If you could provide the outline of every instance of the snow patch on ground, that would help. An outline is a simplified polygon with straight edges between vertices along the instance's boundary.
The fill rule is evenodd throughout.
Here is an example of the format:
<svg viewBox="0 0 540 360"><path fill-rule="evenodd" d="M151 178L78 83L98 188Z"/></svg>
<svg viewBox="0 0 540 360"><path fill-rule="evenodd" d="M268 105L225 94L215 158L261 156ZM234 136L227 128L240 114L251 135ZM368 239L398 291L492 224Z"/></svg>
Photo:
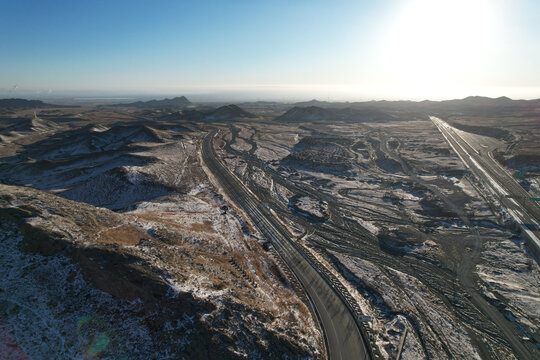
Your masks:
<svg viewBox="0 0 540 360"><path fill-rule="evenodd" d="M0 279L0 325L13 336L26 355L33 359L57 359L60 355L66 359L78 359L87 358L92 348L98 346L96 338L106 344L106 350L109 355L139 359L147 359L157 354L165 358L164 349L155 349L146 324L147 318L141 314L142 309L139 301L117 299L106 293L96 289L85 281L77 267L67 258L60 255L48 257L37 254L24 253L19 249L22 236L17 228L8 224L3 224L0 228L0 267L2 275ZM133 314L141 315L134 318Z"/></svg>
<svg viewBox="0 0 540 360"><path fill-rule="evenodd" d="M375 335L375 342L381 353L385 359L393 359L396 355L398 346L406 326L412 328L405 316L395 313L390 319L381 317L368 298L350 283L340 272L336 272L331 264L313 249L308 246L304 247L313 254L321 264L331 271L344 286L350 294L356 301L361 310L363 315L368 319L368 325ZM402 359L418 359L425 358L418 338L414 332L410 332L406 340L404 349L408 349L402 353ZM350 257L332 252L332 254L348 265L354 267L354 261L364 261L359 259ZM367 261L362 264L368 266L370 274L376 274L375 268L371 266Z"/></svg>
<svg viewBox="0 0 540 360"><path fill-rule="evenodd" d="M372 317L372 328L380 334L379 342L383 348L394 349L399 338L391 335L393 319L391 314L402 313L409 329L404 349L403 358L414 359L425 358L417 331L421 332L421 336L426 343L431 353L441 354L442 350L439 341L443 340L455 358L480 358L470 341L466 333L440 304L439 299L432 294L418 279L391 268L385 268L383 272L375 264L362 259L333 252L332 253L347 270L363 283L365 293L360 295L358 291L350 293L361 301L361 295L364 299L362 308L364 312ZM412 317L419 328L414 328L409 321ZM429 323L423 323L425 318ZM352 278L352 283L356 282Z"/></svg>
<svg viewBox="0 0 540 360"><path fill-rule="evenodd" d="M501 298L508 306L508 310L515 317L516 321L533 333L538 333L540 329L540 267L537 262L533 260L527 251L523 241L506 239L506 240L487 242L482 257L482 263L477 266L477 272L485 287L485 292L493 295L489 296Z"/></svg>
<svg viewBox="0 0 540 360"><path fill-rule="evenodd" d="M236 141L230 146L235 150L240 151L249 151L252 149L252 145L245 141L244 139L238 137L234 140Z"/></svg>

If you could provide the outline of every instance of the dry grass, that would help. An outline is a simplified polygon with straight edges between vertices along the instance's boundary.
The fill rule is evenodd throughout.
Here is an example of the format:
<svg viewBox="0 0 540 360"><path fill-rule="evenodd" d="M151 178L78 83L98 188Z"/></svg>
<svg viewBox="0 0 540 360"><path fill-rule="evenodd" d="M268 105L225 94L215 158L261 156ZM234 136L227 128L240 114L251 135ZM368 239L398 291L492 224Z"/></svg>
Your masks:
<svg viewBox="0 0 540 360"><path fill-rule="evenodd" d="M145 232L135 227L126 224L119 227L107 228L101 231L98 236L96 240L97 243L106 244L131 245L134 245L138 243L141 238L148 237Z"/></svg>
<svg viewBox="0 0 540 360"><path fill-rule="evenodd" d="M202 223L197 223L191 224L190 230L199 232L214 233L215 233L215 230L213 228L213 224L211 221L207 220Z"/></svg>

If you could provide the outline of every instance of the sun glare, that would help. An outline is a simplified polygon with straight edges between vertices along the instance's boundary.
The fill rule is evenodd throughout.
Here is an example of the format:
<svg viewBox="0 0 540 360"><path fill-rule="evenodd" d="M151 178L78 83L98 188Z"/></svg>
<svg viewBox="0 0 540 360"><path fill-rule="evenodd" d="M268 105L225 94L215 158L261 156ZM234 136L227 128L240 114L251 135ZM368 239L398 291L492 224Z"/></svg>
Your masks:
<svg viewBox="0 0 540 360"><path fill-rule="evenodd" d="M464 83L481 68L492 47L495 36L495 18L494 9L487 0L411 0L396 13L385 30L386 34L381 43L381 64L388 83L404 87L412 91L429 88L436 90L441 87L454 86L460 83Z"/></svg>

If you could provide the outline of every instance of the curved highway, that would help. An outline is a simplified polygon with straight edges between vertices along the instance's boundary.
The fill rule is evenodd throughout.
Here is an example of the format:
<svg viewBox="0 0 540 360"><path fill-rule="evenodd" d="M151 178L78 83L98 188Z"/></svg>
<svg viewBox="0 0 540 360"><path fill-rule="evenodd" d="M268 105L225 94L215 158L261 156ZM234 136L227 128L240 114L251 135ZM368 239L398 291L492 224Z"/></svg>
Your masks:
<svg viewBox="0 0 540 360"><path fill-rule="evenodd" d="M371 359L370 351L352 314L333 288L329 284L303 256L291 241L291 234L274 217L266 207L262 205L250 191L218 158L211 143L217 131L213 130L205 137L201 149L201 155L208 168L232 200L245 211L257 228L273 245L275 249L293 272L303 286L313 305L324 333L329 359Z"/></svg>

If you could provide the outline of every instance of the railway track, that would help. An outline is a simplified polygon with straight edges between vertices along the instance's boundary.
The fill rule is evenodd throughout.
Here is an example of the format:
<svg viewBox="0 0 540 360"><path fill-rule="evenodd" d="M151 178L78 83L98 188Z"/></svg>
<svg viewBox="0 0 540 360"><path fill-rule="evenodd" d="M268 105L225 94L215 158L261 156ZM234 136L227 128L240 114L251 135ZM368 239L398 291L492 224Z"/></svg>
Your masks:
<svg viewBox="0 0 540 360"><path fill-rule="evenodd" d="M322 273L308 256L295 244L291 241L292 237L288 230L276 220L267 207L260 203L253 194L218 158L213 148L212 142L217 130L213 130L205 137L201 150L202 157L207 166L233 201L244 210L258 230L271 242L276 251L302 285L310 300L316 313L324 335L329 359L375 359L381 356L368 345L365 333L357 318L358 309L351 308L346 290L335 284L337 280L332 278L330 274Z"/></svg>

